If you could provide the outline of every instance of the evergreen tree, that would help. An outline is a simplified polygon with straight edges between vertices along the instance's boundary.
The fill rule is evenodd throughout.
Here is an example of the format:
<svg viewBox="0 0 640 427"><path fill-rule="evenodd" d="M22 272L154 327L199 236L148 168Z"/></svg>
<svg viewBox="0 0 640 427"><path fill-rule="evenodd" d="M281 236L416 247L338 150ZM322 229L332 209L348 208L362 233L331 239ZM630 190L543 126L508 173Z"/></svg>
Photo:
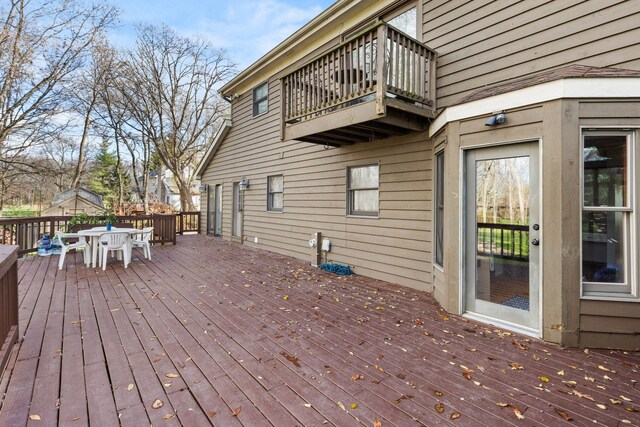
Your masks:
<svg viewBox="0 0 640 427"><path fill-rule="evenodd" d="M109 151L107 141L102 143L94 162L93 173L91 174L90 185L91 190L101 195L106 209L113 210L118 201L118 189L121 185L126 190L125 199L129 199L130 180L126 173L122 164L118 165L117 157ZM122 179L122 184L118 181Z"/></svg>

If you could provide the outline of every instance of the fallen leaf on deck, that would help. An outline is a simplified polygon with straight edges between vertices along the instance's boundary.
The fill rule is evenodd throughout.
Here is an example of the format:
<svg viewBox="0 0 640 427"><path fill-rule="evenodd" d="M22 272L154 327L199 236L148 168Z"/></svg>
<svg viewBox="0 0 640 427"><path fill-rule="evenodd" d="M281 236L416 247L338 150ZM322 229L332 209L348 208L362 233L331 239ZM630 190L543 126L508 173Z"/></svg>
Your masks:
<svg viewBox="0 0 640 427"><path fill-rule="evenodd" d="M172 413L168 414L164 416L163 417L164 420L168 420L176 416L174 415L176 414L170 414Z"/></svg>
<svg viewBox="0 0 640 427"><path fill-rule="evenodd" d="M460 365L460 368L462 368L464 372L469 373L473 373L474 371L463 365Z"/></svg>
<svg viewBox="0 0 640 427"><path fill-rule="evenodd" d="M624 424L631 424L631 421L624 419L623 419L620 421Z"/></svg>
<svg viewBox="0 0 640 427"><path fill-rule="evenodd" d="M500 407L508 407L509 405L509 404L502 402L498 402L496 405Z"/></svg>
<svg viewBox="0 0 640 427"><path fill-rule="evenodd" d="M374 365L374 368L379 371L381 372L385 372L384 369L377 365Z"/></svg>
<svg viewBox="0 0 640 427"><path fill-rule="evenodd" d="M337 402L338 407L344 411L346 411L346 408L342 402Z"/></svg>
<svg viewBox="0 0 640 427"><path fill-rule="evenodd" d="M539 376L539 379L544 382L545 382L545 383L550 381L548 377L544 376Z"/></svg>
<svg viewBox="0 0 640 427"><path fill-rule="evenodd" d="M617 405L621 404L621 401L616 399L611 399L611 398L609 399L612 404L619 404Z"/></svg>
<svg viewBox="0 0 640 427"><path fill-rule="evenodd" d="M351 406L350 404L351 409L355 409L359 406L355 403L351 403Z"/></svg>
<svg viewBox="0 0 640 427"><path fill-rule="evenodd" d="M311 408L312 405L310 403L306 403L302 406L308 407L306 408Z"/></svg>
<svg viewBox="0 0 640 427"><path fill-rule="evenodd" d="M284 297L283 295L283 300L288 300L289 298L288 294L287 296L286 294Z"/></svg>
<svg viewBox="0 0 640 427"><path fill-rule="evenodd" d="M471 380L472 378L470 374L465 372L461 375L464 375L462 376L468 380Z"/></svg>
<svg viewBox="0 0 640 427"><path fill-rule="evenodd" d="M380 306L376 306L375 309L376 310L384 310L384 307Z"/></svg>
<svg viewBox="0 0 640 427"><path fill-rule="evenodd" d="M606 405L602 404L596 404L596 406L600 409L605 410L607 409Z"/></svg>
<svg viewBox="0 0 640 427"><path fill-rule="evenodd" d="M127 386L127 390L130 391L134 388L134 384L130 384Z"/></svg>
<svg viewBox="0 0 640 427"><path fill-rule="evenodd" d="M440 403L438 403L435 405L435 409L438 414L440 414L444 412L445 410L444 404Z"/></svg>
<svg viewBox="0 0 640 427"><path fill-rule="evenodd" d="M516 417L520 420L524 419L525 417L523 416L521 411L517 408L513 406L510 406L510 408L514 413Z"/></svg>
<svg viewBox="0 0 640 427"><path fill-rule="evenodd" d="M292 355L285 352L281 352L280 354L293 364L296 367L301 367L300 362L299 364L298 359L297 357Z"/></svg>
<svg viewBox="0 0 640 427"><path fill-rule="evenodd" d="M571 421L573 420L571 416L570 416L564 411L558 408L554 408L557 414L561 417L566 421Z"/></svg>
<svg viewBox="0 0 640 427"><path fill-rule="evenodd" d="M416 325L420 325L424 324L424 321L423 321L419 319L415 319L415 321L414 321Z"/></svg>
<svg viewBox="0 0 640 427"><path fill-rule="evenodd" d="M373 427L382 427L382 425L380 421L378 420L380 419L375 418L373 422Z"/></svg>
<svg viewBox="0 0 640 427"><path fill-rule="evenodd" d="M232 416L238 416L241 412L241 406L238 407L232 412Z"/></svg>
<svg viewBox="0 0 640 427"><path fill-rule="evenodd" d="M594 401L594 400L590 395L582 393L576 390L573 390L572 393L573 394L577 396L577 397L584 398L589 400Z"/></svg>
<svg viewBox="0 0 640 427"><path fill-rule="evenodd" d="M168 373L164 375L166 376L164 377L171 378L179 378L179 375L175 373Z"/></svg>
<svg viewBox="0 0 640 427"><path fill-rule="evenodd" d="M207 414L209 418L210 416L210 418L216 415L217 413L214 411L208 411Z"/></svg>
<svg viewBox="0 0 640 427"><path fill-rule="evenodd" d="M159 399L156 399L152 404L152 408L154 409L158 409L164 406L163 402Z"/></svg>
<svg viewBox="0 0 640 427"><path fill-rule="evenodd" d="M512 344L517 348L521 350L527 350L528 348L528 347L522 344L514 339L512 339Z"/></svg>
<svg viewBox="0 0 640 427"><path fill-rule="evenodd" d="M602 365L600 365L599 364L598 369L609 372L614 372L615 374L615 371L613 371L610 369Z"/></svg>
<svg viewBox="0 0 640 427"><path fill-rule="evenodd" d="M352 381L356 381L360 380L364 378L363 376L358 374L359 375L355 375L351 377Z"/></svg>
<svg viewBox="0 0 640 427"><path fill-rule="evenodd" d="M618 396L623 400L627 402L631 402L632 400L628 398L623 395Z"/></svg>
<svg viewBox="0 0 640 427"><path fill-rule="evenodd" d="M433 392L435 393L434 394L439 397L443 396L445 394L442 392L437 390Z"/></svg>
<svg viewBox="0 0 640 427"><path fill-rule="evenodd" d="M625 407L625 410L631 412L637 412L639 411L631 407Z"/></svg>
<svg viewBox="0 0 640 427"><path fill-rule="evenodd" d="M560 370L562 371L558 371L557 374L561 376L564 376L565 374L564 370Z"/></svg>
<svg viewBox="0 0 640 427"><path fill-rule="evenodd" d="M510 365L512 370L523 370L524 368L523 366L518 364L515 362L509 362L509 366Z"/></svg>
<svg viewBox="0 0 640 427"><path fill-rule="evenodd" d="M115 308L110 310L111 312L115 312L121 310L119 308Z"/></svg>
<svg viewBox="0 0 640 427"><path fill-rule="evenodd" d="M536 355L534 355L532 356L533 360L538 361L540 360L540 357Z"/></svg>
<svg viewBox="0 0 640 427"><path fill-rule="evenodd" d="M30 420L37 421L41 421L41 417L38 415L30 415L29 418Z"/></svg>
<svg viewBox="0 0 640 427"><path fill-rule="evenodd" d="M450 419L453 420L460 418L461 414L459 412L455 412L451 414Z"/></svg>

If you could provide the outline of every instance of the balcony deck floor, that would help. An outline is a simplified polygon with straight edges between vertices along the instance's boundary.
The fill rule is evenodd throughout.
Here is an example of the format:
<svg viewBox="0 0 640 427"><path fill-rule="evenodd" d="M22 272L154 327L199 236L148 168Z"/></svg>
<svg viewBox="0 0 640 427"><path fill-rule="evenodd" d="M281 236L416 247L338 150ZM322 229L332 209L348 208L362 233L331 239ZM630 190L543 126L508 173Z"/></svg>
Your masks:
<svg viewBox="0 0 640 427"><path fill-rule="evenodd" d="M202 236L183 236L176 246L153 246L151 262L136 253L129 269L113 261L105 271L83 267L78 256L71 256L61 272L56 267L57 258L31 258L20 262L20 330L24 338L15 348L0 384L0 426L47 425L186 425L254 426L373 425L376 418L382 426L437 425L564 425L563 413L576 425L639 425L640 393L640 353L565 349L443 312L430 294L360 276L340 277L320 271L299 260Z"/></svg>

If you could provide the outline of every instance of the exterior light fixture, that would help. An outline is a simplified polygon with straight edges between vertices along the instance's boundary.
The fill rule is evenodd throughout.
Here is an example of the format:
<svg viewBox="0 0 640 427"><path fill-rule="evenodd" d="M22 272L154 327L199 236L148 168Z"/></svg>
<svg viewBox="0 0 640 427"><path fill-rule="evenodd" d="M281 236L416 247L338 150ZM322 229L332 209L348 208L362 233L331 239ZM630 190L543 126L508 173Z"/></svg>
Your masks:
<svg viewBox="0 0 640 427"><path fill-rule="evenodd" d="M245 177L243 177L239 184L239 187L240 191L244 191L249 188L250 184L249 180Z"/></svg>
<svg viewBox="0 0 640 427"><path fill-rule="evenodd" d="M201 184L199 187L199 191L202 193L207 191L208 187L208 185L206 184Z"/></svg>
<svg viewBox="0 0 640 427"><path fill-rule="evenodd" d="M506 115L504 112L500 112L489 117L487 121L485 122L485 126L494 126L502 124L506 122Z"/></svg>

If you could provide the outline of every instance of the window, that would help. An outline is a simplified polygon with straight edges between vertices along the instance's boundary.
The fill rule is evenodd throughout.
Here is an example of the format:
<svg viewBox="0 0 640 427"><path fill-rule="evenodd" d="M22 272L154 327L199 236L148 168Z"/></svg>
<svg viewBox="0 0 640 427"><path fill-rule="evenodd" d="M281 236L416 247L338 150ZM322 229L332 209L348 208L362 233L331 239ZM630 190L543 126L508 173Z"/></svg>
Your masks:
<svg viewBox="0 0 640 427"><path fill-rule="evenodd" d="M411 37L416 38L417 32L417 25L416 21L417 15L417 8L414 6L392 17L385 19L389 25L394 27L403 32Z"/></svg>
<svg viewBox="0 0 640 427"><path fill-rule="evenodd" d="M582 272L583 294L589 296L600 295L613 296L631 293L635 266L630 260L635 258L635 247L634 202L631 192L633 188L630 184L634 182L634 165L633 134L629 132L604 131L583 133L582 180Z"/></svg>
<svg viewBox="0 0 640 427"><path fill-rule="evenodd" d="M368 165L364 166L352 167L348 168L347 185L347 215L361 215L378 216L379 196L378 186L379 184L379 165Z"/></svg>
<svg viewBox="0 0 640 427"><path fill-rule="evenodd" d="M267 179L267 210L279 212L283 211L283 175L277 175L275 176L269 176Z"/></svg>
<svg viewBox="0 0 640 427"><path fill-rule="evenodd" d="M253 117L257 116L267 112L268 110L268 81L253 89Z"/></svg>
<svg viewBox="0 0 640 427"><path fill-rule="evenodd" d="M442 150L436 154L435 159L435 263L441 267L443 267L443 251L444 247L443 234L444 229L443 225L444 213L444 151Z"/></svg>

